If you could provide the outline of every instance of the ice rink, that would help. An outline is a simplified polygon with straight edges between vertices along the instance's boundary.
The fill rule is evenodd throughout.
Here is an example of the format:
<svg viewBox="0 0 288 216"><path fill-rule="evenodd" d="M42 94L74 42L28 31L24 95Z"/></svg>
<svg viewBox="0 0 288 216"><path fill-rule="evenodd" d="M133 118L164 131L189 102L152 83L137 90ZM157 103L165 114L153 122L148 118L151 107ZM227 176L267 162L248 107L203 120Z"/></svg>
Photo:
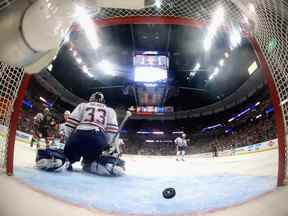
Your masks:
<svg viewBox="0 0 288 216"><path fill-rule="evenodd" d="M215 158L188 157L185 162L177 162L174 157L161 157L125 156L127 172L124 177L104 177L96 176L82 172L79 166L76 172L71 173L66 171L51 173L40 171L34 168L35 151L28 144L17 143L15 147L15 177L12 177L23 189L27 187L35 192L40 192L41 196L49 196L64 203L104 213L127 214L163 215L170 214L203 214L212 212L245 203L263 195L269 197L269 192L276 190L277 158L277 149L269 151L238 156L231 156ZM162 191L169 186L175 188L177 194L174 198L167 200L162 197ZM3 184L8 181L8 177L1 176L0 180Z"/></svg>

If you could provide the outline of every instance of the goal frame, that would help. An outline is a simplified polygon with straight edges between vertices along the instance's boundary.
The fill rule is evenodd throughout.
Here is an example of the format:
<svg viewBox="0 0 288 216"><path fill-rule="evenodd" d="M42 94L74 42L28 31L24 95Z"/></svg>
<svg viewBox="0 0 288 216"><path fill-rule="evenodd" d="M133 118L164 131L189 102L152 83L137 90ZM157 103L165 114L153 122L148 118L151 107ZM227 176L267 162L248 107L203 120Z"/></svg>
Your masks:
<svg viewBox="0 0 288 216"><path fill-rule="evenodd" d="M280 186L284 185L286 176L287 166L286 150L287 146L286 141L285 124L281 106L280 100L276 86L272 76L272 72L270 71L268 63L255 37L248 32L245 32L244 37L247 38L253 48L253 52L254 51L260 64L261 70L267 82L270 96L274 110L276 133L278 141L278 166L277 185ZM209 23L205 21L202 21L191 18L172 17L166 16L129 16L125 17L120 17L101 19L95 19L95 24L100 27L110 26L114 25L135 24L150 24L173 25L179 25L190 26L196 28L202 28L206 27ZM72 29L78 32L80 28L75 24ZM224 29L228 31L230 30Z"/></svg>
<svg viewBox="0 0 288 216"><path fill-rule="evenodd" d="M25 73L24 76L19 88L17 96L13 105L13 109L12 114L10 120L10 125L8 133L7 144L6 174L9 176L13 176L14 164L14 148L16 139L16 135L17 127L22 110L22 105L25 95L27 88L28 90L29 83L33 75Z"/></svg>
<svg viewBox="0 0 288 216"><path fill-rule="evenodd" d="M271 72L267 61L256 39L252 35L248 34L246 36L249 40L260 63L261 69L265 78L267 81L270 94L274 110L275 118L276 130L278 141L278 153L279 157L278 162L278 170L277 185L280 186L284 185L286 174L286 141L285 124L279 97L277 89ZM100 27L107 26L115 25L132 24L147 24L178 25L184 25L199 28L205 27L208 23L204 21L201 21L190 18L186 18L163 16L128 16L124 17L119 17L100 19L95 19L95 24ZM7 155L7 164L6 171L8 175L13 175L14 147L16 136L17 123L21 112L22 102L31 77L32 75L26 74L23 80L21 85L15 102L13 106L14 110L11 117L11 122L9 130L8 140ZM79 31L79 26L75 25L72 27L72 31Z"/></svg>

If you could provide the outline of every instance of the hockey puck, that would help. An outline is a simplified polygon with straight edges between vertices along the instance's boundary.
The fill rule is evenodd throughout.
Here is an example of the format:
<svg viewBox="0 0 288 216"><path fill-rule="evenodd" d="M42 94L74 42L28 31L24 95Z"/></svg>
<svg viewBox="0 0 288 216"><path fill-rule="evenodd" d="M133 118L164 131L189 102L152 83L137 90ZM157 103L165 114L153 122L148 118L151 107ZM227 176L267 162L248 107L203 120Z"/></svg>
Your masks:
<svg viewBox="0 0 288 216"><path fill-rule="evenodd" d="M174 188L166 188L162 193L162 194L165 199L169 199L173 198L176 194L176 192Z"/></svg>

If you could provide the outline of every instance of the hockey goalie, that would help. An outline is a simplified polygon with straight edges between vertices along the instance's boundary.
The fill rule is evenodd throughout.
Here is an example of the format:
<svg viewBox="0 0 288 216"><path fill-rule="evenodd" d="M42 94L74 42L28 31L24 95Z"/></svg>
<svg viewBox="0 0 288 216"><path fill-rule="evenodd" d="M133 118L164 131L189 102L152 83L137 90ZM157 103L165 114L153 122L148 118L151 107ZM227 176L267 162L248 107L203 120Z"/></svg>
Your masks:
<svg viewBox="0 0 288 216"><path fill-rule="evenodd" d="M59 150L48 149L38 152L36 163L39 168L50 171L59 169L64 165L63 158L59 157L65 154L66 161L65 166L68 171L73 171L73 164L81 160L82 159L81 163L84 171L104 176L120 176L124 174L125 170L125 162L119 158L120 152L117 152L118 146L121 143L119 139L119 131L116 112L111 108L105 105L104 95L100 92L92 94L88 103L82 103L76 107L69 117L65 125L65 134L68 138L64 148L64 153ZM42 159L46 159L50 156L51 162L41 166Z"/></svg>

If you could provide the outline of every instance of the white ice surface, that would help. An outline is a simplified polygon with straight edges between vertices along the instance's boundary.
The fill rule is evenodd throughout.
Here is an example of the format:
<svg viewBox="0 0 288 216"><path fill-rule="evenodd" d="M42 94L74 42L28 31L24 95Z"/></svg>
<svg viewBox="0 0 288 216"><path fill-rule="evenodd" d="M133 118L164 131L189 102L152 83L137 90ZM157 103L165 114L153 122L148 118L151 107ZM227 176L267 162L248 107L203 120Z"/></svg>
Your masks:
<svg viewBox="0 0 288 216"><path fill-rule="evenodd" d="M125 176L116 178L111 178L96 176L82 172L79 165L77 171L72 173L65 171L57 173L49 173L38 170L34 168L35 150L30 148L27 144L18 143L15 149L15 176L35 188L42 191L70 202L84 207L100 209L111 212L153 214L195 213L213 210L238 204L269 191L273 190L276 186L277 162L277 150L270 151L246 155L215 158L189 158L184 162L176 162L175 157L135 157L125 156L127 172ZM162 197L162 191L168 187L173 187L176 191L176 196L168 201Z"/></svg>

